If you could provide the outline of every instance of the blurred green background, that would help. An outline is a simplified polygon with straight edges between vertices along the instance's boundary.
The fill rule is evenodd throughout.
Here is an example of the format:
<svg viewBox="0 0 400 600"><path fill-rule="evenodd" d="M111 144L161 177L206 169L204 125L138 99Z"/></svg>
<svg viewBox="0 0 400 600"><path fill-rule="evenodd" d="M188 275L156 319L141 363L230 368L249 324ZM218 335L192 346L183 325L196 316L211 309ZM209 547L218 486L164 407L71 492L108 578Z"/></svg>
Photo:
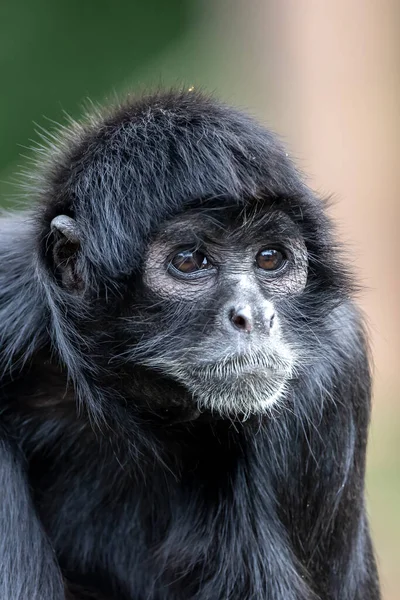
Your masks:
<svg viewBox="0 0 400 600"><path fill-rule="evenodd" d="M12 206L18 202L18 191L13 184L14 174L27 164L28 147L40 140L35 130L39 127L50 129L65 119L65 113L78 118L87 99L103 102L119 92L175 85L205 87L232 103L246 108L281 134L300 166L310 175L310 185L324 194L333 193L337 201L332 211L365 289L359 300L369 321L375 364L375 397L368 472L368 503L384 588L384 600L400 599L400 429L399 420L400 358L399 309L400 283L398 264L400 249L397 227L400 218L399 185L400 76L398 70L398 41L399 3L395 0L359 0L316 3L311 0L288 0L283 3L271 0L126 0L113 2L105 0L0 0L0 206Z"/></svg>

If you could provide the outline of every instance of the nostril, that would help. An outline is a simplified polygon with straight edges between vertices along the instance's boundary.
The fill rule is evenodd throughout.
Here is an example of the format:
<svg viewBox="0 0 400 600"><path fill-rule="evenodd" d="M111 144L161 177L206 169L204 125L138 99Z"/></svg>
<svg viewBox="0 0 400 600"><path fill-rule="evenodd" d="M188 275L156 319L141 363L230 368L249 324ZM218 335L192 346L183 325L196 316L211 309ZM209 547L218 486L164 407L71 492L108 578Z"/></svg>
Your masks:
<svg viewBox="0 0 400 600"><path fill-rule="evenodd" d="M275 318L275 314L274 314L270 317L269 324L269 329L271 329L273 327Z"/></svg>
<svg viewBox="0 0 400 600"><path fill-rule="evenodd" d="M249 333L252 329L252 324L251 319L248 315L242 314L247 311L231 309L230 314L230 320L233 326L238 329Z"/></svg>
<svg viewBox="0 0 400 600"><path fill-rule="evenodd" d="M245 329L247 324L246 321L246 319L240 316L234 316L232 319L233 322L238 328Z"/></svg>

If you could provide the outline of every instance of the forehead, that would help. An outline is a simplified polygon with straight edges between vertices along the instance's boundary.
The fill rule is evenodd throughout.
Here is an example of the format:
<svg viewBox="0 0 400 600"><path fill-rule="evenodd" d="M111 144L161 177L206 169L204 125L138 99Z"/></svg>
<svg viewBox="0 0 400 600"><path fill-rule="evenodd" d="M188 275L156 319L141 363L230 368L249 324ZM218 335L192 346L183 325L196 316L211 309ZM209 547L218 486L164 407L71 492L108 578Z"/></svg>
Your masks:
<svg viewBox="0 0 400 600"><path fill-rule="evenodd" d="M210 201L188 209L184 212L166 221L156 234L157 239L164 241L190 236L196 236L220 243L227 237L231 242L233 238L236 242L244 240L263 238L267 236L281 236L298 238L301 234L298 226L294 222L289 215L272 203L242 205L226 202L217 204Z"/></svg>

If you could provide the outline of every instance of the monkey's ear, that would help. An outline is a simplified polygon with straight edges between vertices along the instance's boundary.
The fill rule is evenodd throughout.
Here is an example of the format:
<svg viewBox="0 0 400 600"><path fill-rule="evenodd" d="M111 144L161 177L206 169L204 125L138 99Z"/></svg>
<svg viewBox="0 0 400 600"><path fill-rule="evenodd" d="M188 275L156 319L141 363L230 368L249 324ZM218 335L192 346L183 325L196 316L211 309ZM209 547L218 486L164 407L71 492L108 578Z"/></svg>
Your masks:
<svg viewBox="0 0 400 600"><path fill-rule="evenodd" d="M53 239L52 251L53 261L56 273L63 287L73 292L78 293L82 291L84 286L83 278L79 273L77 269L77 257L81 242L79 229L75 220L69 216L63 215L59 215L52 220L50 226Z"/></svg>

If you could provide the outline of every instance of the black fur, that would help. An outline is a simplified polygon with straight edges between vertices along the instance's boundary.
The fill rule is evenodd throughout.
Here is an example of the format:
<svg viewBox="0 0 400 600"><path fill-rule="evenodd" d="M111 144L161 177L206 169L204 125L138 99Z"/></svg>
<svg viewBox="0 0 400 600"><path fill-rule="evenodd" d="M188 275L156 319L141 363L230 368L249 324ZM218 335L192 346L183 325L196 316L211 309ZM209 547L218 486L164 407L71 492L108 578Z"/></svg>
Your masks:
<svg viewBox="0 0 400 600"><path fill-rule="evenodd" d="M309 191L273 135L246 116L196 92L172 92L129 102L106 113L89 117L82 125L72 124L38 162L43 166L30 188L31 210L0 220L0 364L2 413L0 435L0 598L18 600L77 598L140 600L376 600L380 597L364 502L365 457L370 405L370 378L364 330L351 298L352 284L333 241L330 224L321 202ZM134 358L134 328L128 333L123 320L141 305L141 273L143 254L150 237L167 219L212 198L216 205L229 202L243 207L254 201L280 207L298 224L308 249L309 278L304 293L282 305L288 334L303 348L305 357L283 405L267 415L236 423L204 415L184 414L185 388L161 374L131 364L131 372L120 359L129 348ZM60 284L50 223L58 214L74 217L84 239L76 261L85 292L71 293ZM152 320L161 328L164 354L197 318L182 305L159 315L138 308L137 319Z"/></svg>

